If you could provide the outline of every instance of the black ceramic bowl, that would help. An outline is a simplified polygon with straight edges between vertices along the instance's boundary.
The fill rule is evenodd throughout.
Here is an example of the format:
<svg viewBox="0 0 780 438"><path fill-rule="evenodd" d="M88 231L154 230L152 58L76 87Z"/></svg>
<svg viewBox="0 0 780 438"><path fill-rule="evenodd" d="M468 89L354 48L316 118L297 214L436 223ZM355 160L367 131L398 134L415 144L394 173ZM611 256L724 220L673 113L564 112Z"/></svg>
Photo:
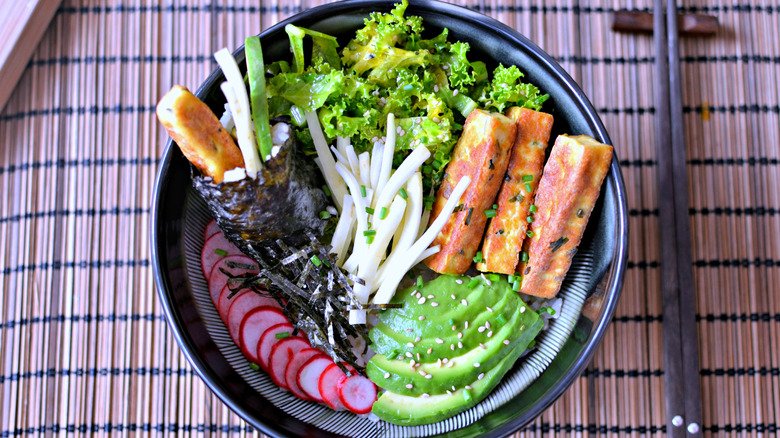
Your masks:
<svg viewBox="0 0 780 438"><path fill-rule="evenodd" d="M156 282L166 316L176 338L192 366L217 396L248 422L265 433L274 436L330 436L347 434L328 432L288 415L249 385L218 347L197 306L193 291L202 275L193 265L186 237L188 218L195 195L191 188L190 166L176 147L169 142L164 154L156 183L152 217L152 257ZM627 213L623 183L617 159L613 158L610 171L603 185L599 201L592 215L583 241L592 251L592 265L587 278L579 284L588 292L583 311L556 357L543 373L518 395L474 423L458 429L447 436L505 436L530 422L562 394L586 367L599 343L612 316L621 290L627 250ZM471 45L470 60L481 59L493 68L499 59L504 65L517 65L526 74L525 79L551 96L544 109L555 116L553 138L562 133L587 134L605 143L612 144L595 110L580 89L563 69L538 47L509 27L481 14L449 4L423 0L412 2L406 14L423 16L425 28L433 34L446 26L450 31L450 40L468 41ZM346 44L371 11L389 11L394 5L389 1L355 0L329 4L305 11L261 33L266 61L289 57L288 39L283 27L289 23L318 30L338 37L341 44ZM218 86L224 80L220 71L215 71L197 91L197 95L221 115L224 102ZM243 48L235 53L240 65L243 61Z"/></svg>

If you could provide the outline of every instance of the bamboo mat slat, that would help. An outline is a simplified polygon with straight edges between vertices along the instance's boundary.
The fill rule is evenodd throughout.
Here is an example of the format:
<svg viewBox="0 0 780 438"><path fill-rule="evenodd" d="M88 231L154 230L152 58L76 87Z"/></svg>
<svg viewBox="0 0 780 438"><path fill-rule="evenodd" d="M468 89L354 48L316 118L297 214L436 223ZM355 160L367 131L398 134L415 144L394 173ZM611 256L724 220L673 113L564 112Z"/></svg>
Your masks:
<svg viewBox="0 0 780 438"><path fill-rule="evenodd" d="M164 320L151 275L149 237L151 192L166 136L153 117L155 101L175 83L196 89L214 67L210 54L222 47L236 48L247 37L321 1L239 0L213 3L188 0L169 2L68 0L63 2L0 116L0 433L4 437L35 435L210 437L239 438L260 436L212 395L186 362ZM682 39L683 95L689 177L690 214L696 286L705 436L768 436L776 434L780 407L780 193L780 84L780 3L769 1L684 0L680 11L709 13L718 16L722 30L716 38ZM610 32L610 13L615 10L651 10L652 1L470 0L454 2L485 13L519 30L553 56L580 83L605 122L622 164L630 210L630 247L623 296L608 331L589 368L556 403L516 436L645 436L665 433L659 243L665 232L658 227L656 181L653 38Z"/></svg>

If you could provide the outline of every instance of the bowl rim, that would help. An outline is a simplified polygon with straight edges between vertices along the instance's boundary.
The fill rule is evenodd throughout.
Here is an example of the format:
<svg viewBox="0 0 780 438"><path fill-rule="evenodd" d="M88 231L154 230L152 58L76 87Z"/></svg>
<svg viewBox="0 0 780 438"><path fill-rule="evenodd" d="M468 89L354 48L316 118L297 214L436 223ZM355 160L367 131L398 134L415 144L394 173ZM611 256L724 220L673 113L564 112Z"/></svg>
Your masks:
<svg viewBox="0 0 780 438"><path fill-rule="evenodd" d="M521 417L514 418L482 435L501 437L514 432L533 421L566 391L585 369L602 340L615 312L622 290L628 251L628 219L625 186L615 150L609 170L615 186L615 232L616 238L610 271L614 272L612 283L604 291L605 300L602 306L602 316L594 323L588 340L574 361L567 368L567 374L549 390ZM191 337L184 329L183 319L167 289L160 258L158 229L161 225L159 213L161 197L166 185L162 183L175 155L173 141L168 138L154 184L151 215L151 257L155 284L167 322L181 350L193 369L211 391L234 412L254 427L271 436L283 436L283 431L276 426L256 421L253 415L233 400L233 396L216 376L207 371L208 366ZM502 38L518 43L534 53L545 67L554 72L555 79L577 103L596 134L604 143L613 144L596 110L570 75L548 54L529 39L511 27L493 18L466 7L434 0L409 0L410 6L431 12L459 17L490 29L500 34ZM327 9L329 15L362 9L375 9L391 7L398 1L388 0L346 0L317 6L293 15L262 31L260 37L276 32L287 24L311 18ZM200 86L195 94L200 97L223 75L217 66ZM242 60L244 48L242 44L233 54ZM324 434L331 433L320 430Z"/></svg>

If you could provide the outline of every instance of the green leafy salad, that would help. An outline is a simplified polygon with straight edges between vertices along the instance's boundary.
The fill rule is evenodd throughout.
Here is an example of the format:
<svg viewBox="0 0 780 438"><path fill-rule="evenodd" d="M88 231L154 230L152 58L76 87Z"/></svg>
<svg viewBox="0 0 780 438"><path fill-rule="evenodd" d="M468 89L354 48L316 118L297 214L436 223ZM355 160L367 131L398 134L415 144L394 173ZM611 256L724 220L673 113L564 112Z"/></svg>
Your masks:
<svg viewBox="0 0 780 438"><path fill-rule="evenodd" d="M450 42L446 27L437 35L427 39L420 16L404 16L409 1L405 0L389 13L372 13L365 21L365 25L345 47L340 47L335 37L311 30L290 25L286 27L293 54L292 65L286 61L277 61L267 66L267 73L272 75L267 84L270 117L288 116L300 129L296 132L307 154L315 154L312 138L306 126L305 112L317 111L325 135L330 142L338 136L349 137L357 152L369 151L374 143L385 135L387 117L391 112L396 118L396 146L394 165L398 165L407 154L421 143L431 151L431 157L422 169L425 188L438 185L461 131L466 116L475 108L502 112L511 105L539 110L548 97L533 85L521 82L523 75L517 67L499 65L489 77L485 62L468 60L470 45L465 42ZM307 64L304 54L304 38L311 37L312 51Z"/></svg>

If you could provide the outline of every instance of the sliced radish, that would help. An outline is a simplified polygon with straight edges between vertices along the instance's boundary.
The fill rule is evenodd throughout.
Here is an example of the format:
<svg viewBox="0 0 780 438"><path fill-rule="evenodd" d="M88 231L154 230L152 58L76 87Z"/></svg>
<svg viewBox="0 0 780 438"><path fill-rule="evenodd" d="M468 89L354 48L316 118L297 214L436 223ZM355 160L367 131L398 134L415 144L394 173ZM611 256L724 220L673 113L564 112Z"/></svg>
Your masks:
<svg viewBox="0 0 780 438"><path fill-rule="evenodd" d="M340 401L337 387L342 380L347 378L346 374L340 369L336 363L333 363L326 368L320 378L318 388L323 401L334 410L340 410L344 409L344 405Z"/></svg>
<svg viewBox="0 0 780 438"><path fill-rule="evenodd" d="M319 378L327 367L334 362L328 355L323 354L311 358L301 367L296 378L296 382L303 392L313 400L319 402L324 402L319 391Z"/></svg>
<svg viewBox="0 0 780 438"><path fill-rule="evenodd" d="M208 240L209 238L218 233L222 233L215 219L212 219L207 225L204 232L204 242Z"/></svg>
<svg viewBox="0 0 780 438"><path fill-rule="evenodd" d="M281 307L275 299L249 291L250 293L244 293L239 296L233 298L231 303L228 308L226 323L230 334L234 341L239 345L239 337L240 325L246 314L255 309L263 306L281 309Z"/></svg>
<svg viewBox="0 0 780 438"><path fill-rule="evenodd" d="M206 280L210 280L210 275L215 264L226 257L233 255L244 255L232 242L227 239L223 233L219 232L206 240L202 249L201 256L201 264L203 273Z"/></svg>
<svg viewBox="0 0 780 438"><path fill-rule="evenodd" d="M252 274L257 274L259 271L257 264L253 259L243 255L233 255L222 258L214 265L209 276L209 291L214 305L218 306L219 295L229 279L229 276L221 271L224 270L233 275ZM251 270L243 267L236 267L232 268L227 265L230 262L254 267Z"/></svg>
<svg viewBox="0 0 780 438"><path fill-rule="evenodd" d="M259 363L257 356L258 343L263 333L269 328L275 325L288 322L287 318L279 309L269 306L262 306L247 313L241 323L239 331L239 340L238 344L247 358L252 362Z"/></svg>
<svg viewBox="0 0 780 438"><path fill-rule="evenodd" d="M225 285L219 295L216 307L221 318L223 322L227 323L227 317L229 309L233 302L241 296L251 291L248 289L244 289L237 292L231 297L229 296L233 293L228 285Z"/></svg>
<svg viewBox="0 0 780 438"><path fill-rule="evenodd" d="M377 398L377 392L375 384L366 377L354 373L353 375L345 379L341 380L337 386L339 399L347 409L356 414L365 414L371 411L373 405Z"/></svg>
<svg viewBox="0 0 780 438"><path fill-rule="evenodd" d="M274 382L281 387L289 390L289 386L286 381L286 370L288 365L297 354L305 349L312 347L306 339L296 336L292 336L282 339L273 345L268 364L269 368L269 374Z"/></svg>
<svg viewBox="0 0 780 438"><path fill-rule="evenodd" d="M321 355L321 351L315 348L307 348L302 350L297 354L293 358L288 364L285 373L285 381L290 392L299 398L305 400L312 400L300 387L297 382L297 376L300 370L307 361L314 356Z"/></svg>
<svg viewBox="0 0 780 438"><path fill-rule="evenodd" d="M259 364L264 371L268 372L269 368L269 360L273 348L282 338L282 333L287 333L287 337L291 335L294 329L291 323L288 321L286 322L269 327L262 335L259 339L257 356L259 360Z"/></svg>

